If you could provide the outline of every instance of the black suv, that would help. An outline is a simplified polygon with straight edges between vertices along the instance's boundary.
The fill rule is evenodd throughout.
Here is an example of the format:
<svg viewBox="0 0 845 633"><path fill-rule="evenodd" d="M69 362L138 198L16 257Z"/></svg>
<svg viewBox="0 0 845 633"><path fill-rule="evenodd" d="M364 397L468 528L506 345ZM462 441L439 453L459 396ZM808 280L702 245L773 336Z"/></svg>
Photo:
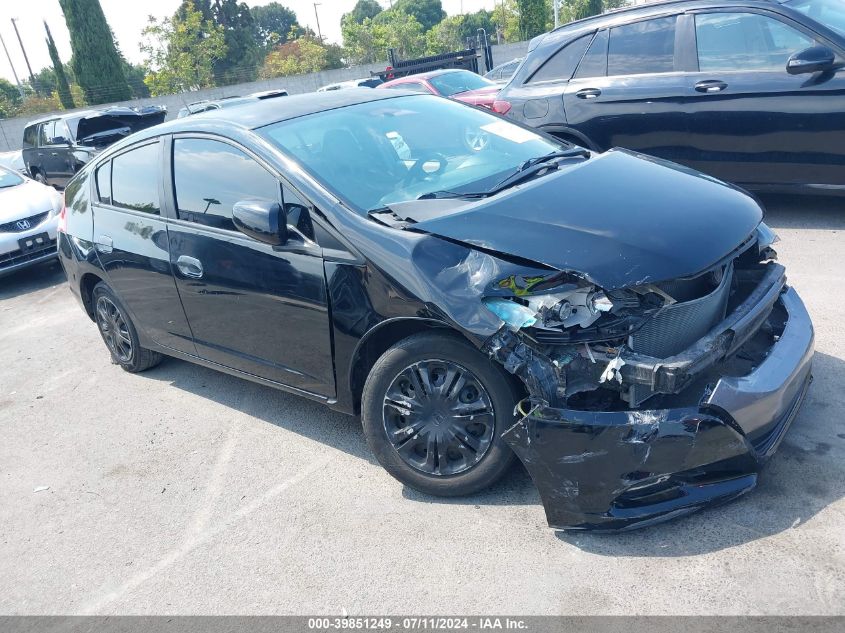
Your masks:
<svg viewBox="0 0 845 633"><path fill-rule="evenodd" d="M756 190L822 191L845 193L845 4L841 0L678 0L630 8L569 24L532 41L526 60L500 95L493 109L512 118L595 150L624 147L684 164L714 176Z"/></svg>
<svg viewBox="0 0 845 633"><path fill-rule="evenodd" d="M84 111L41 119L28 123L24 131L22 150L23 161L30 176L41 183L63 188L76 172L96 154L109 145L134 132L164 122L166 109L159 106L146 106L142 108L114 107L101 110Z"/></svg>
<svg viewBox="0 0 845 633"><path fill-rule="evenodd" d="M777 261L759 204L746 193L696 172L619 149L596 155L478 109L438 97L391 90L352 89L304 95L187 117L136 134L98 155L68 186L59 226L59 254L71 289L101 333L113 361L132 373L155 367L164 353L307 397L361 418L368 444L381 464L402 483L435 495L471 494L494 482L518 456L537 483L552 526L609 529L650 523L740 495L755 485L758 467L772 454L795 416L810 380L814 330L804 306Z"/></svg>

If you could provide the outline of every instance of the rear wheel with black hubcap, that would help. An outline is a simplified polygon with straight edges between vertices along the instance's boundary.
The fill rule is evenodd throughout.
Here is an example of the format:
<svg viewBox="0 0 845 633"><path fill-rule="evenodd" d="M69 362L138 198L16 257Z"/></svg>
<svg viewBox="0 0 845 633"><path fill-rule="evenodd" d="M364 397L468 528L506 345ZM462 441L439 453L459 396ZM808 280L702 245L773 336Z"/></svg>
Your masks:
<svg viewBox="0 0 845 633"><path fill-rule="evenodd" d="M141 347L135 327L122 304L106 283L100 282L93 288L92 297L94 305L94 316L101 335L112 357L112 361L131 373L141 372L154 366L161 362L162 356L157 352Z"/></svg>

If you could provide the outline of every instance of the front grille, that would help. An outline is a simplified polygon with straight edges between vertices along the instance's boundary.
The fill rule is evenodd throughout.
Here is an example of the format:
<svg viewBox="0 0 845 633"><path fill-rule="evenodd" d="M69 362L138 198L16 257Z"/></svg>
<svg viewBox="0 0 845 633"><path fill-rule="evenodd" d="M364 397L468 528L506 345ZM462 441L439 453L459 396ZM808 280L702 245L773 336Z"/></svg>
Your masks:
<svg viewBox="0 0 845 633"><path fill-rule="evenodd" d="M723 272L722 278L717 287L703 296L673 304L665 308L630 337L629 346L634 352L657 358L666 358L682 352L710 331L714 326L725 318L733 274L733 268L730 264ZM698 278L687 281L670 282L661 286L672 298L681 296L685 290L702 288L709 277L708 273ZM655 393L646 385L633 385L630 392L630 406L637 406Z"/></svg>
<svg viewBox="0 0 845 633"><path fill-rule="evenodd" d="M38 259L48 254L57 252L57 240L51 240L42 248L24 253L20 250L14 251L0 255L0 270Z"/></svg>
<svg viewBox="0 0 845 633"><path fill-rule="evenodd" d="M26 231L36 227L46 220L50 212L43 212L43 213L13 221L0 224L0 233L16 233ZM19 226L19 222L23 222L26 224L23 227Z"/></svg>

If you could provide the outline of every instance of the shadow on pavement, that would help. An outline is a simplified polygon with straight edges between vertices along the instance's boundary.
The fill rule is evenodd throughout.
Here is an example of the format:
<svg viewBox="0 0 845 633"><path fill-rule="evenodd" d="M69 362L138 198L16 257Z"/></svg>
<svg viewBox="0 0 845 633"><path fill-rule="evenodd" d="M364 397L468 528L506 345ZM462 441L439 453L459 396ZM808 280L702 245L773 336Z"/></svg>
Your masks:
<svg viewBox="0 0 845 633"><path fill-rule="evenodd" d="M0 300L6 299L34 292L63 282L67 279L57 259L32 266L0 278Z"/></svg>
<svg viewBox="0 0 845 633"><path fill-rule="evenodd" d="M801 196L796 195L784 196L777 196L769 194L760 197L766 210L765 219L766 223L775 228L817 229L824 230L845 230L845 196L839 197Z"/></svg>

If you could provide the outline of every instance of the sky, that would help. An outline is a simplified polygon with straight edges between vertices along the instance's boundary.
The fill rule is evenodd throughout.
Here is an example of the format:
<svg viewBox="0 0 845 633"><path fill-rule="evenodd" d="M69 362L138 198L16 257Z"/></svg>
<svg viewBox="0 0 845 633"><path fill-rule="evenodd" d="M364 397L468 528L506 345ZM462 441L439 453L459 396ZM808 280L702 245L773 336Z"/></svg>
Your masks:
<svg viewBox="0 0 845 633"><path fill-rule="evenodd" d="M68 34L58 0L0 0L0 33L19 78L23 81L29 74L11 20L15 19L33 72L37 73L41 68L50 65L43 25L45 20L50 27L62 61L67 62L71 54ZM171 15L180 4L180 0L100 0L103 10L124 55L130 62L139 63L143 61L138 45L149 15L160 17ZM341 44L340 17L355 5L356 0L319 0L317 8L322 35L330 42ZM442 0L443 9L450 15L486 9L490 10L501 0ZM316 30L315 12L312 0L278 0L296 13L300 23ZM5 53L0 50L0 76L14 82L13 72ZM270 0L245 0L251 6L267 4ZM387 8L391 0L379 0Z"/></svg>

